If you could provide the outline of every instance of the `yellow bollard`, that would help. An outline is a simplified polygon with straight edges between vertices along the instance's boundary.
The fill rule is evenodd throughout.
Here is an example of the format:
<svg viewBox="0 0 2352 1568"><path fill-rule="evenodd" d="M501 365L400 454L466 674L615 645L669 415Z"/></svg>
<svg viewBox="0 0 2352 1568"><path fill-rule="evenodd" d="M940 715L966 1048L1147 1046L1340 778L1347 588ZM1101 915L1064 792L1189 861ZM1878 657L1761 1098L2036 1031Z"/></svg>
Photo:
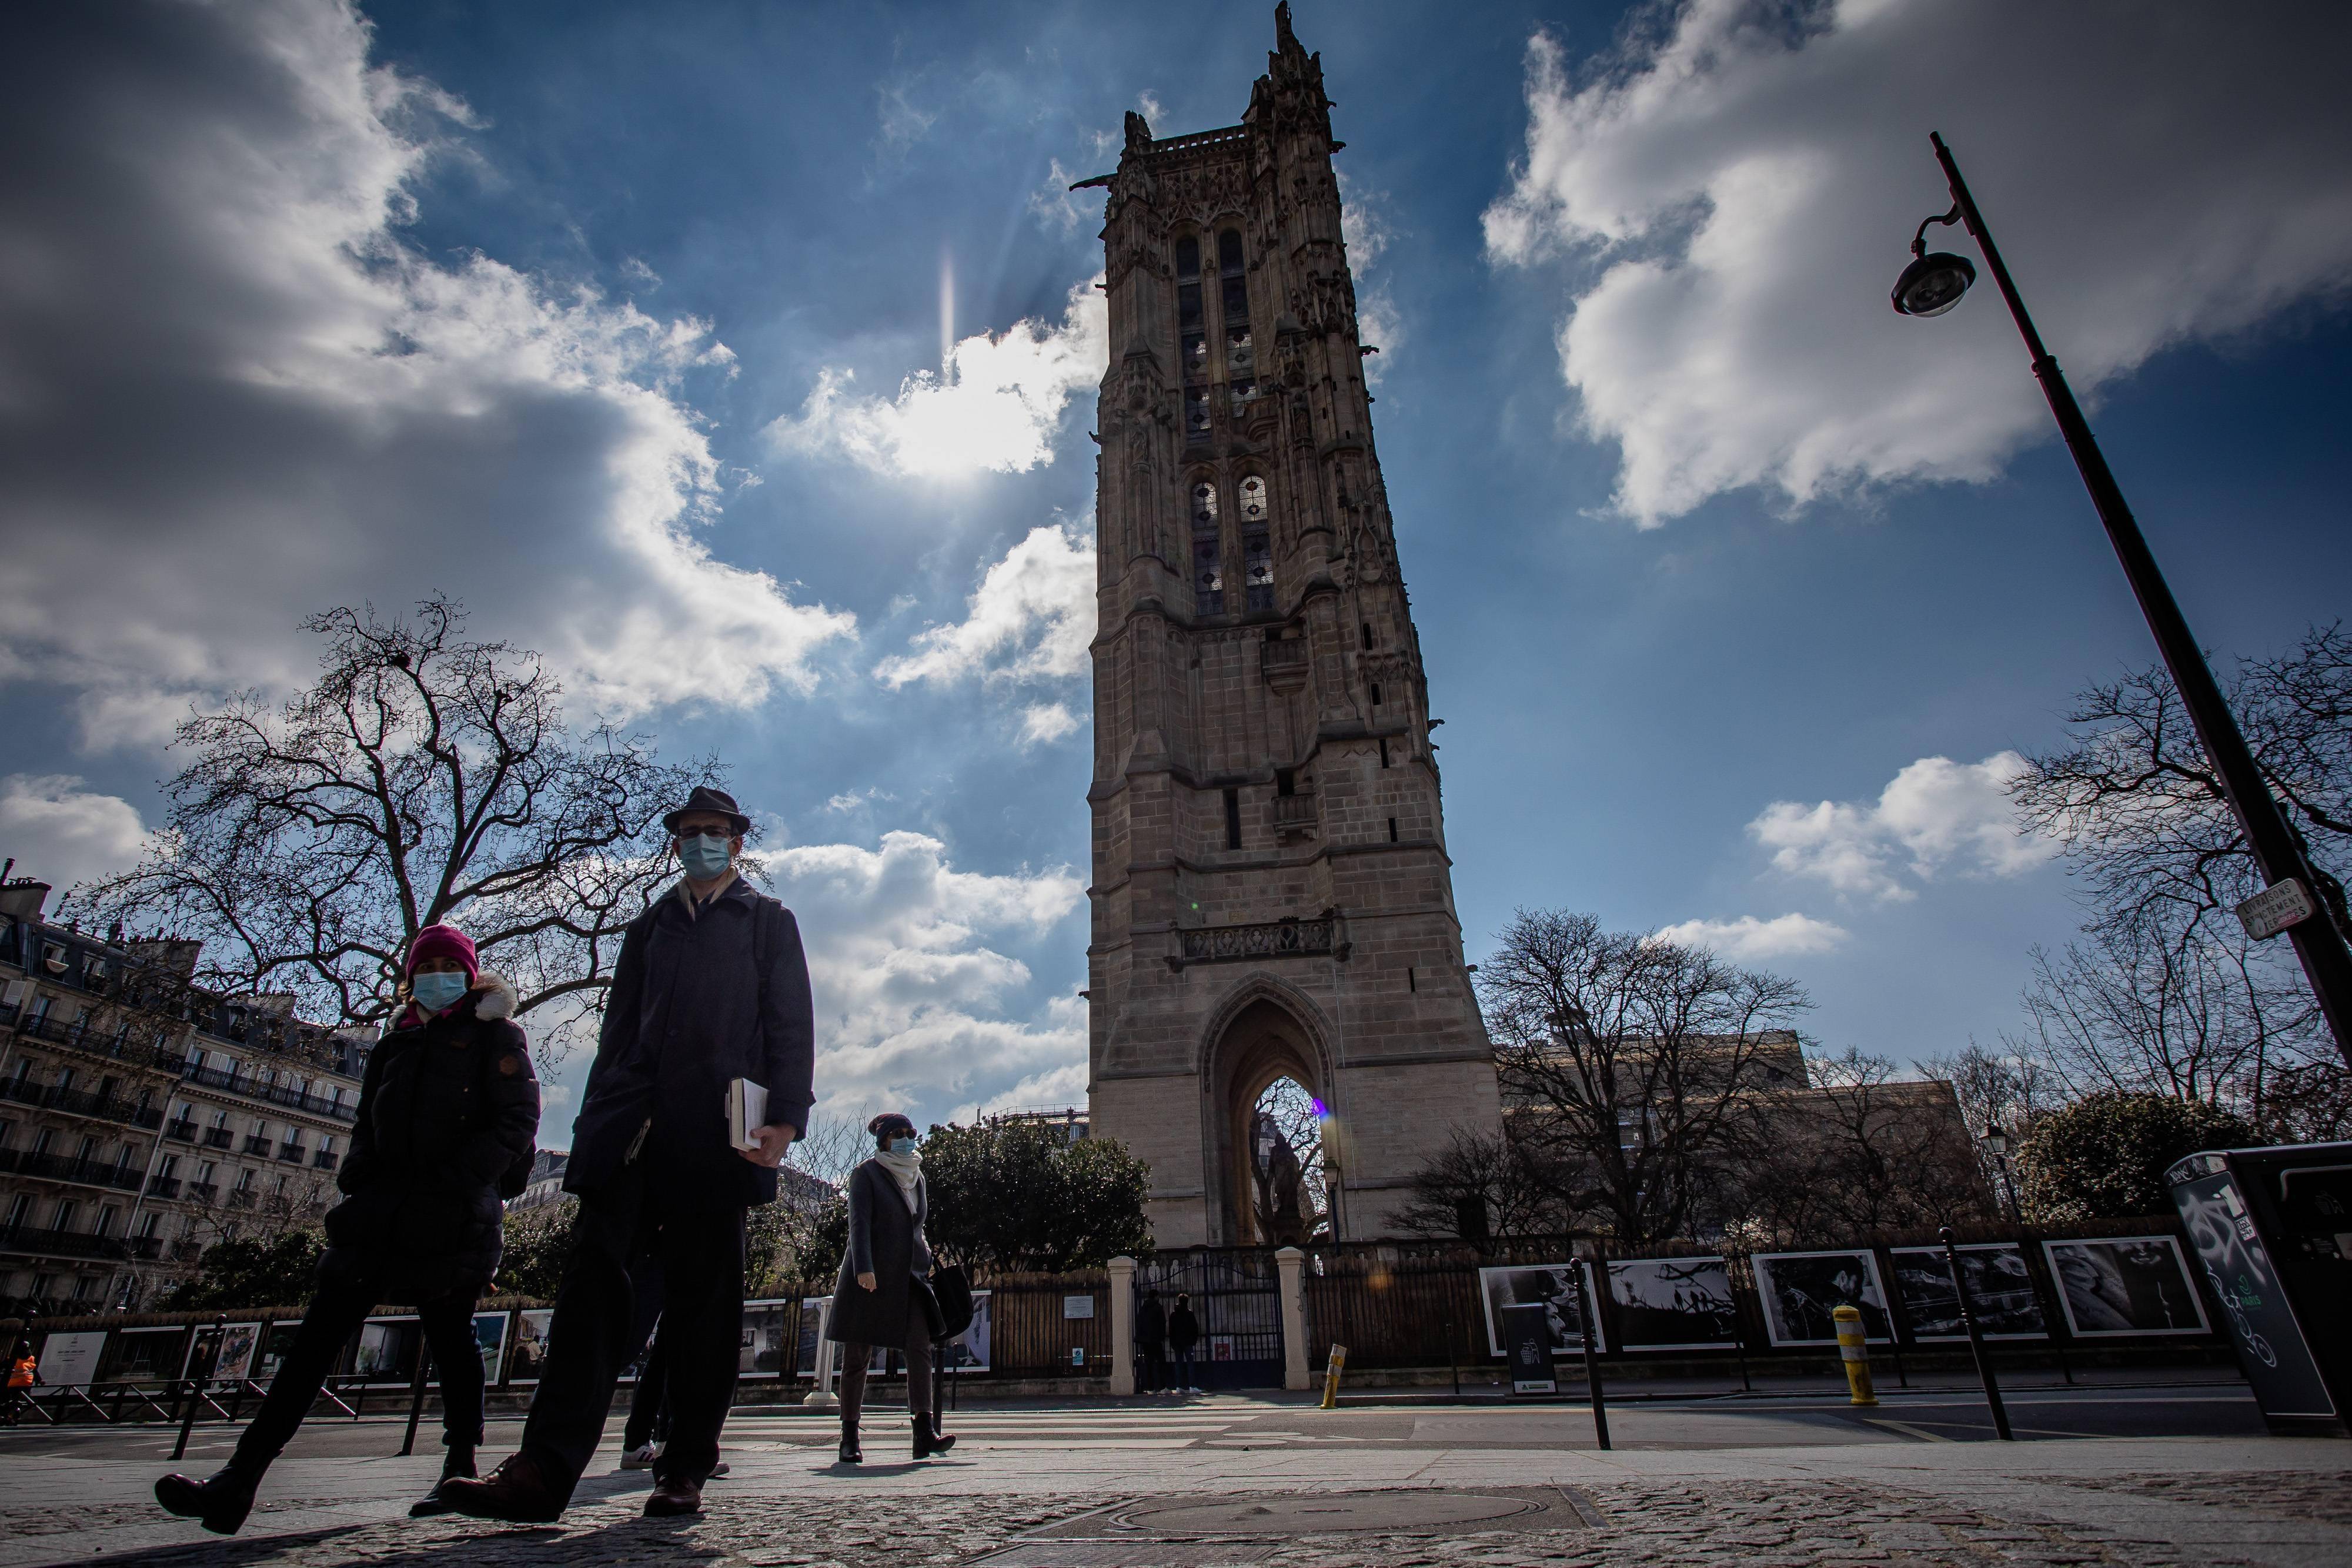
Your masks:
<svg viewBox="0 0 2352 1568"><path fill-rule="evenodd" d="M1856 1306L1842 1305L1833 1309L1832 1313L1841 1354L1851 1392L1851 1404L1857 1406L1877 1406L1872 1379L1862 1315Z"/></svg>
<svg viewBox="0 0 2352 1568"><path fill-rule="evenodd" d="M1335 1343L1331 1348L1327 1366L1326 1382L1320 1408L1328 1410L1336 1408L1337 1394L1340 1375L1346 1362L1347 1347Z"/></svg>

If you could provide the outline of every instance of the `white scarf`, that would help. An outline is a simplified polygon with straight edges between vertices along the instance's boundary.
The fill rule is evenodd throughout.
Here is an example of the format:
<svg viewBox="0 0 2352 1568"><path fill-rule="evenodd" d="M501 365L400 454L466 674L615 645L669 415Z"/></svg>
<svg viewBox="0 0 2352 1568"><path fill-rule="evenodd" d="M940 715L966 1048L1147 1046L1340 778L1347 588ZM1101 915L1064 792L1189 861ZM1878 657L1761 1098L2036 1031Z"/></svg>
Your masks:
<svg viewBox="0 0 2352 1568"><path fill-rule="evenodd" d="M919 1154L916 1152L902 1154L882 1149L874 1157L895 1180L911 1214L918 1210L916 1188L921 1176Z"/></svg>

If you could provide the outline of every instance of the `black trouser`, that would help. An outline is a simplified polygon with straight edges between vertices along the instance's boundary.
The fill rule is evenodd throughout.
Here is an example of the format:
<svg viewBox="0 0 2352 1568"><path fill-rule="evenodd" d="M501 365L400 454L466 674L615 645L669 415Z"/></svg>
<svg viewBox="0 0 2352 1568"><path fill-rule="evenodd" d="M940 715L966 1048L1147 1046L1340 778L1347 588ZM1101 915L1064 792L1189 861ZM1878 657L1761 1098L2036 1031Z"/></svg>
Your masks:
<svg viewBox="0 0 2352 1568"><path fill-rule="evenodd" d="M1192 1386L1197 1375L1195 1369L1195 1346L1186 1345L1172 1350L1176 1378L1175 1386L1181 1390Z"/></svg>
<svg viewBox="0 0 2352 1568"><path fill-rule="evenodd" d="M902 1347L907 1360L910 1415L928 1415L931 1409L932 1353L929 1320L919 1305L910 1304L909 1320ZM842 1371L840 1400L843 1420L853 1427L860 1420L868 1370L874 1346L854 1342L841 1342Z"/></svg>
<svg viewBox="0 0 2352 1568"><path fill-rule="evenodd" d="M639 1370L624 1433L624 1450L633 1451L667 1437L665 1419L666 1357L656 1330L665 1296L659 1254L646 1253L633 1260L630 1270L636 1291L635 1315L632 1332Z"/></svg>
<svg viewBox="0 0 2352 1568"><path fill-rule="evenodd" d="M1141 1349L1142 1374L1141 1393L1158 1392L1167 1382L1167 1366L1162 1343L1145 1343Z"/></svg>
<svg viewBox="0 0 2352 1568"><path fill-rule="evenodd" d="M363 1269L322 1271L310 1304L254 1419L238 1441L229 1468L258 1477L278 1455L300 1426L344 1345L373 1311L383 1280L379 1271ZM483 1440L484 1375L472 1320L476 1298L473 1289L462 1288L417 1307L424 1338L442 1396L445 1446L473 1449Z"/></svg>
<svg viewBox="0 0 2352 1568"><path fill-rule="evenodd" d="M734 1186L707 1173L662 1167L647 1159L630 1164L609 1186L582 1196L569 1258L548 1331L548 1357L530 1407L521 1447L558 1496L567 1499L600 1444L619 1375L635 1354L636 1296L631 1262L648 1251L659 1257L666 1280L661 1332L671 1434L655 1474L701 1482L711 1475L738 1370L742 1313L744 1207Z"/></svg>

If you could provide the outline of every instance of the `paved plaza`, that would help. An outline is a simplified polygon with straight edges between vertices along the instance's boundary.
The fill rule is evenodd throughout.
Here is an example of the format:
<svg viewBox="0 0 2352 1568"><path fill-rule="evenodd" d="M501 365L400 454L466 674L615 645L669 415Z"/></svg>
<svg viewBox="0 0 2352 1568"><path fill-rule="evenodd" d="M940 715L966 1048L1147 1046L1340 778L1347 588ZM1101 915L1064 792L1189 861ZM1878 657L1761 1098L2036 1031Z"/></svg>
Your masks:
<svg viewBox="0 0 2352 1568"><path fill-rule="evenodd" d="M562 1526L532 1529L404 1517L437 1469L429 1423L413 1458L397 1458L398 1422L314 1422L277 1468L244 1534L227 1541L160 1514L146 1489L167 1464L173 1432L157 1427L0 1433L0 1568L54 1563L322 1565L622 1564L659 1561L785 1568L918 1563L1014 1568L1205 1568L1244 1563L1404 1568L1513 1564L2352 1564L2352 1443L2268 1437L2241 1385L2017 1389L2011 1411L2023 1441L1994 1443L1971 1389L1909 1390L1863 1411L1822 1393L1655 1399L1612 1405L1612 1451L1598 1451L1585 1407L1423 1400L1322 1411L1283 1397L969 1407L950 1421L963 1441L950 1458L917 1466L903 1458L904 1416L869 1416L866 1467L832 1463L833 1422L790 1407L739 1410L727 1433L730 1476L712 1482L700 1520L642 1520L646 1473L617 1471L617 1427ZM219 1463L231 1432L200 1427L184 1467L203 1474ZM488 1454L506 1452L518 1428L494 1427Z"/></svg>

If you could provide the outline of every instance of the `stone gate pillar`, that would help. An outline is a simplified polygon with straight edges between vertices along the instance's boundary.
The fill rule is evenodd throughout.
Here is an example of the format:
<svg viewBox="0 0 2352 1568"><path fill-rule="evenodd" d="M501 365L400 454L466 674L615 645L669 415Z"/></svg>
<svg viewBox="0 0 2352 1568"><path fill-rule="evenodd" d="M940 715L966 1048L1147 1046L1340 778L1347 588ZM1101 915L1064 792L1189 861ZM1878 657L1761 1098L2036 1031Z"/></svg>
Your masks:
<svg viewBox="0 0 2352 1568"><path fill-rule="evenodd" d="M1136 1393L1136 1357L1134 1339L1134 1303L1133 1279L1137 1265L1135 1259L1121 1255L1108 1261L1113 1360L1109 1388L1113 1396L1130 1396Z"/></svg>
<svg viewBox="0 0 2352 1568"><path fill-rule="evenodd" d="M1307 1325L1303 1299L1303 1265L1306 1256L1300 1249L1287 1246L1276 1250L1285 1354L1285 1389L1304 1391L1311 1387L1307 1334Z"/></svg>

